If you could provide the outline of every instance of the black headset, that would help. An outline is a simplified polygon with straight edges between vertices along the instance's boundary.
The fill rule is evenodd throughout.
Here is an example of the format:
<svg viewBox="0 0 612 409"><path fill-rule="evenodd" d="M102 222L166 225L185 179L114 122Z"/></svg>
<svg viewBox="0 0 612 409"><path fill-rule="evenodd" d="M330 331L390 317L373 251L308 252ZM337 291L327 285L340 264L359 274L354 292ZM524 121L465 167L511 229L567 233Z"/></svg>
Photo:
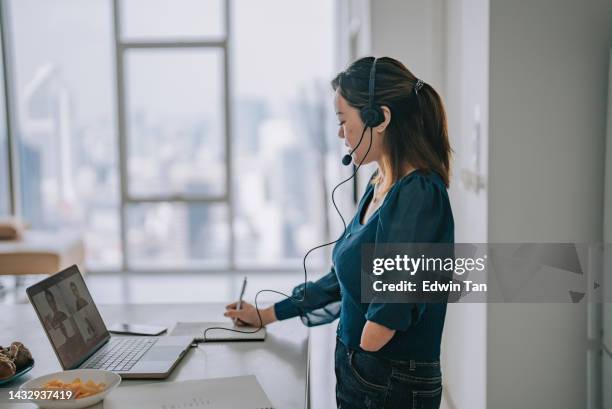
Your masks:
<svg viewBox="0 0 612 409"><path fill-rule="evenodd" d="M374 103L375 93L375 87L376 67L377 59L375 56L370 71L368 87L368 105L362 108L360 112L362 122L368 127L372 128L381 124L384 120L384 115L380 106Z"/></svg>
<svg viewBox="0 0 612 409"><path fill-rule="evenodd" d="M368 84L368 104L359 110L361 119L364 124L364 132L362 132L361 138L353 150L342 158L342 164L346 166L350 165L352 162L352 153L358 148L362 141L366 129L375 127L381 124L384 120L384 114L380 106L374 103L375 95L375 86L376 68L377 58L374 57L370 72ZM371 133L371 139L372 137L372 131Z"/></svg>

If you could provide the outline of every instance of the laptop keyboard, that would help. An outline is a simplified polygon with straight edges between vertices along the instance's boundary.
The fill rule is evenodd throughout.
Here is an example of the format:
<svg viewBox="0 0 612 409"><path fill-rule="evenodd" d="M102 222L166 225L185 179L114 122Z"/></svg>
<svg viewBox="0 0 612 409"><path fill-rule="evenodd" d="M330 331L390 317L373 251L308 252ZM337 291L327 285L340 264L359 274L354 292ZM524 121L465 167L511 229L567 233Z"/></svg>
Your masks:
<svg viewBox="0 0 612 409"><path fill-rule="evenodd" d="M86 363L82 368L107 370L112 371L129 371L156 342L158 338L153 338L113 337L109 342L108 347L94 356L92 360Z"/></svg>

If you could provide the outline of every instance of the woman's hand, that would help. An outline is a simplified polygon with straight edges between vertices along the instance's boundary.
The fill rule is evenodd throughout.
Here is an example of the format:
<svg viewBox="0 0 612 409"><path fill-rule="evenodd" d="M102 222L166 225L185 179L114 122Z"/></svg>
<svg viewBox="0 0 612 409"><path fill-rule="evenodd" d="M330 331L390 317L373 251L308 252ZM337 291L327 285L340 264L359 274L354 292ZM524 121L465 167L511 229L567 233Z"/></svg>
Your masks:
<svg viewBox="0 0 612 409"><path fill-rule="evenodd" d="M395 330L389 328L372 321L367 321L363 329L360 344L361 348L366 351L374 352L379 350L391 340L395 334Z"/></svg>
<svg viewBox="0 0 612 409"><path fill-rule="evenodd" d="M255 327L264 326L277 320L276 317L273 306L258 310L260 312L261 322L256 309L252 304L242 301L240 310L236 310L238 302L231 303L226 306L226 310L224 316L232 318L237 326L253 326Z"/></svg>

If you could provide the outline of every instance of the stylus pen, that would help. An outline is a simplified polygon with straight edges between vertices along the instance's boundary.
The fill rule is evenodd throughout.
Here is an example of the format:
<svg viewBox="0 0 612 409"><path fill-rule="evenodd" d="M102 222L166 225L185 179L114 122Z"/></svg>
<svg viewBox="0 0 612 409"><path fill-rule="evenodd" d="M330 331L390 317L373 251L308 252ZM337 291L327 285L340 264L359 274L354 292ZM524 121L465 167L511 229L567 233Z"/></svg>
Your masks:
<svg viewBox="0 0 612 409"><path fill-rule="evenodd" d="M247 281L247 277L245 276L243 281L241 290L239 298L236 309L237 311L241 309L244 295L246 289Z"/></svg>

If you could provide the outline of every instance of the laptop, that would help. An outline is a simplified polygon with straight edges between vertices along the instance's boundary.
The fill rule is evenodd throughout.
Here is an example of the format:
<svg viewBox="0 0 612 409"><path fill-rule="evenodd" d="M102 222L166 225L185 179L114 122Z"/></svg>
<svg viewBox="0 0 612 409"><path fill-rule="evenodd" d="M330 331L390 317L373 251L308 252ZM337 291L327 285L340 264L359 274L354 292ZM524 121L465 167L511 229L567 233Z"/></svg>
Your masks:
<svg viewBox="0 0 612 409"><path fill-rule="evenodd" d="M111 336L91 296L84 280L77 266L74 265L33 285L26 290L29 299L64 370L80 368L92 368L113 371L124 378L157 379L166 378L188 350L193 340L193 336L165 336L157 337Z"/></svg>

